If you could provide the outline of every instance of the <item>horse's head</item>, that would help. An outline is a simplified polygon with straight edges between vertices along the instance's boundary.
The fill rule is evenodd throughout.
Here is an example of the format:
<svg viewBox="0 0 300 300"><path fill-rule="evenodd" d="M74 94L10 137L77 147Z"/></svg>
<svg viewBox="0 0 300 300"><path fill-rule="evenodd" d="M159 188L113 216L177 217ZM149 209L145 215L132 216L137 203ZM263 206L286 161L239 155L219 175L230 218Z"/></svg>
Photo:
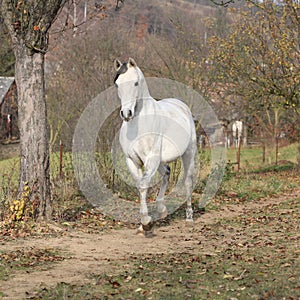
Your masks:
<svg viewBox="0 0 300 300"><path fill-rule="evenodd" d="M116 87L118 88L118 94L121 101L121 106L120 115L123 120L128 122L134 117L136 104L138 99L139 93L139 77L136 62L130 57L127 63L122 63L118 60L114 60L114 65L117 72L114 82Z"/></svg>

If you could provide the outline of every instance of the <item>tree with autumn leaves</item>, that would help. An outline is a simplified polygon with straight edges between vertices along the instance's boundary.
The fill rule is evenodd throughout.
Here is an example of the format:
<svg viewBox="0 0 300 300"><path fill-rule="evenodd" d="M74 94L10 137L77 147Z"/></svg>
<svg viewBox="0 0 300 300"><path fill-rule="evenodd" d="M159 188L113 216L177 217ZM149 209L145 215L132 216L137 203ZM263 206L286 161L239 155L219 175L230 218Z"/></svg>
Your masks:
<svg viewBox="0 0 300 300"><path fill-rule="evenodd" d="M49 30L59 11L62 7L65 1L61 0L38 1L32 0L28 1L16 0L0 0L1 8L1 14L10 36L15 57L15 79L17 87L18 97L18 107L20 138L20 192L24 190L25 185L30 187L32 201L39 202L39 217L50 219L52 212L51 196L50 194L49 153L47 119L45 96L44 66L45 56L48 46L48 40Z"/></svg>
<svg viewBox="0 0 300 300"><path fill-rule="evenodd" d="M230 26L230 32L225 38L214 36L210 39L210 56L214 77L219 86L225 87L227 95L241 96L242 107L252 118L252 122L259 124L262 140L271 135L274 141L280 133L281 120L286 113L293 114L299 117L300 109L300 8L298 1L284 0L280 2L267 1L254 3L248 3L247 7L237 10L232 9L231 15L233 22Z"/></svg>
<svg viewBox="0 0 300 300"><path fill-rule="evenodd" d="M45 96L45 78L44 74L45 66L45 55L47 51L49 43L49 31L57 16L68 0L0 0L1 16L5 24L10 37L15 59L15 79L17 87L18 97L18 110L20 138L20 167L19 192L20 196L24 190L30 190L30 200L38 205L38 218L51 219L52 213L52 204L50 186L50 171L49 148L46 101ZM120 1L116 1L118 5Z"/></svg>

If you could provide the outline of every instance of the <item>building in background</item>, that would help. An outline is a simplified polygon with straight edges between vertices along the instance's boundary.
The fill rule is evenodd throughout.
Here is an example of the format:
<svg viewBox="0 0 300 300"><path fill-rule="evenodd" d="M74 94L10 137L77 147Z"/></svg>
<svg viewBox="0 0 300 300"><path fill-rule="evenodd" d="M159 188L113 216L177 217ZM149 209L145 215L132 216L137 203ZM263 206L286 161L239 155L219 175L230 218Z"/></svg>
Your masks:
<svg viewBox="0 0 300 300"><path fill-rule="evenodd" d="M18 118L17 93L16 83L15 82L14 77L0 77L0 141L8 143L8 142L17 140L19 139Z"/></svg>

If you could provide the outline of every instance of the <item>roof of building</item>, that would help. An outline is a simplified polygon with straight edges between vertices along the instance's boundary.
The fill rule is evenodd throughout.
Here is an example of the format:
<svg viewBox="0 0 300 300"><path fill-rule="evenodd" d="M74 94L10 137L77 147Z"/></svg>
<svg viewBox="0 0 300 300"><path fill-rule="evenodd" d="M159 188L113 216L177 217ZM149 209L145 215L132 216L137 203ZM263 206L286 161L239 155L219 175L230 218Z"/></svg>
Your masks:
<svg viewBox="0 0 300 300"><path fill-rule="evenodd" d="M14 77L0 77L0 105L1 105L3 100L11 85L14 81Z"/></svg>

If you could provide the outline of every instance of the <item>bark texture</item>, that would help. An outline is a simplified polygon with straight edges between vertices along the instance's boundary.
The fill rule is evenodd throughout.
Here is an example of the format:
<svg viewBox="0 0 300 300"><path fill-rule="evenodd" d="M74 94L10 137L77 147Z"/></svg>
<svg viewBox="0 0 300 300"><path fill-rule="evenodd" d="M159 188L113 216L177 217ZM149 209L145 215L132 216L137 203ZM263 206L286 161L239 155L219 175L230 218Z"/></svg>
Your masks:
<svg viewBox="0 0 300 300"><path fill-rule="evenodd" d="M36 53L33 55L25 55L19 50L16 59L15 76L18 88L18 109L19 119L20 141L20 189L22 192L24 183L28 182L32 195L32 200L39 203L39 217L51 218L52 211L52 207L50 189L49 154L47 120L45 97L44 76L44 54L40 53Z"/></svg>

